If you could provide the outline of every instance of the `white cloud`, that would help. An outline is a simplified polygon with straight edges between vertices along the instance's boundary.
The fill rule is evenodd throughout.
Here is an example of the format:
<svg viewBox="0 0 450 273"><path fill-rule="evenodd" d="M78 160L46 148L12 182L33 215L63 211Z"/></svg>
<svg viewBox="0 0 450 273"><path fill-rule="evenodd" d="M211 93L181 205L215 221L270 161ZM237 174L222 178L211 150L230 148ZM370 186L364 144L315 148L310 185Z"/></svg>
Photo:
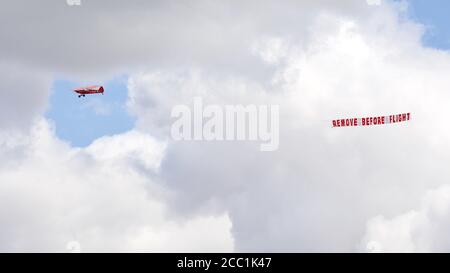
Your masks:
<svg viewBox="0 0 450 273"><path fill-rule="evenodd" d="M0 218L2 222L2 230L0 236L0 251L49 251L64 252L69 242L77 241L84 252L102 251L177 251L176 245L187 247L195 241L197 246L210 251L231 251L234 246L229 232L230 223L226 215L199 217L187 220L171 218L166 209L165 200L170 193L151 176L157 173L164 150L164 144L158 143L149 136L133 131L120 135L99 139L85 149L73 148L55 138L51 129L45 121L41 120L33 129L20 149L24 150L24 155L17 159L9 159L11 165L0 170ZM199 225L213 233L215 238L204 237Z"/></svg>
<svg viewBox="0 0 450 273"><path fill-rule="evenodd" d="M381 5L381 2L383 1L379 0L366 0L367 4L373 6L377 6Z"/></svg>
<svg viewBox="0 0 450 273"><path fill-rule="evenodd" d="M448 235L448 230L450 226L450 186L447 184L436 189L428 191L425 195L421 203L419 208L400 214L390 219L383 216L378 216L371 219L368 223L366 235L363 241L363 245L368 241L378 243L379 251L390 252L444 252L448 251L450 243L450 238Z"/></svg>
<svg viewBox="0 0 450 273"><path fill-rule="evenodd" d="M177 104L188 104L192 97L201 95L210 103L280 103L281 119L280 151L267 155L260 154L252 143L169 143L167 156L161 167L161 176L176 194L171 203L172 209L181 214L228 210L233 224L233 234L238 251L356 251L365 232L366 221L377 215L394 215L414 206L427 188L446 183L447 174L445 164L449 149L447 144L450 128L434 117L448 116L448 109L443 102L450 99L445 91L450 87L445 75L450 72L450 56L443 52L423 48L420 43L423 27L401 19L401 7L383 6L364 22L330 13L322 13L309 25L308 40L298 45L289 37L263 38L270 43L247 47L250 54L258 55L274 69L266 83L238 74L224 78L202 68L154 71L132 75L129 86L129 108L138 118L138 128L164 136L170 121L170 108ZM412 111L414 121L408 124L372 128L335 130L326 122L335 117L360 116L394 113ZM444 157L436 161L438 155Z"/></svg>
<svg viewBox="0 0 450 273"><path fill-rule="evenodd" d="M92 109L95 114L102 116L106 116L110 115L114 106L113 104L109 104L98 98L94 98L90 100L85 102L81 105L82 110L83 109Z"/></svg>
<svg viewBox="0 0 450 273"><path fill-rule="evenodd" d="M190 5L173 2L129 1L125 8L122 1L86 1L77 8L49 1L27 2L27 10L43 12L38 18L23 11L24 2L12 1L0 9L0 20L12 20L13 28L0 23L0 34L11 37L0 45L0 57L20 70L10 72L8 65L1 65L0 86L4 95L14 86L19 90L4 103L12 117L0 119L0 187L1 251L65 251L68 243L79 242L82 251L229 251L233 249L247 251L418 251L449 250L447 238L447 187L450 127L443 120L448 116L450 57L447 52L424 48L420 43L423 27L404 18L404 3L387 2L375 8L362 1L327 1L249 2L244 3L200 1ZM136 128L124 134L100 138L85 149L76 149L56 138L46 122L39 119L48 99L49 79L53 76L49 71L56 71L74 77L98 78L120 72L130 74L128 108L137 119ZM280 104L280 149L271 153L260 153L257 143L235 142L173 142L167 138L171 123L170 110L175 104L188 104L194 96L202 96L206 104ZM413 121L407 124L365 128L331 129L327 121L336 117L389 114L406 111L413 112ZM418 206L425 191L439 188L428 197ZM20 130L7 125L24 123ZM30 100L25 90L35 90Z"/></svg>
<svg viewBox="0 0 450 273"><path fill-rule="evenodd" d="M26 129L32 124L34 119L38 118L46 108L51 84L51 76L45 72L37 69L2 60L0 64L0 129Z"/></svg>

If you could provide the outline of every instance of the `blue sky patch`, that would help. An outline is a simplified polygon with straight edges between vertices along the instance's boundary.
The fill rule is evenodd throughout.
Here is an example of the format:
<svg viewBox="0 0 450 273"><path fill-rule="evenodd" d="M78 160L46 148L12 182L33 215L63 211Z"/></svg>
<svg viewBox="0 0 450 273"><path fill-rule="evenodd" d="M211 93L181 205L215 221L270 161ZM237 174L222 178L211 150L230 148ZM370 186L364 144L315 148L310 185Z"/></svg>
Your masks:
<svg viewBox="0 0 450 273"><path fill-rule="evenodd" d="M93 140L106 135L112 135L128 131L134 127L134 119L128 114L125 106L127 98L127 77L123 76L104 83L105 91L104 95L99 94L87 95L84 97L78 98L77 94L73 92L73 88L84 85L74 82L60 79L54 82L50 102L50 107L46 114L47 118L54 121L55 125L56 135L60 138L70 142L73 146L80 147L84 147L90 144Z"/></svg>
<svg viewBox="0 0 450 273"><path fill-rule="evenodd" d="M409 0L409 12L410 18L417 22L424 24L428 28L423 38L423 44L429 47L446 50L450 49L450 19L449 15L450 7L450 0L435 0L431 1L427 0Z"/></svg>

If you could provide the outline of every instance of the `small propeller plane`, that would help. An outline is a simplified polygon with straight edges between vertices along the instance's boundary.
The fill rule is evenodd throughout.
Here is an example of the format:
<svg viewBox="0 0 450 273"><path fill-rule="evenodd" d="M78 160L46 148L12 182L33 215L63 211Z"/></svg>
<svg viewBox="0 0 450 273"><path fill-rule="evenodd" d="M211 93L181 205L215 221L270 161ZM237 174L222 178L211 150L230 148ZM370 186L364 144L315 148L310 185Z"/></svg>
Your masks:
<svg viewBox="0 0 450 273"><path fill-rule="evenodd" d="M82 87L76 88L73 90L74 92L79 94L78 97L85 97L87 93L88 94L96 94L101 93L103 96L104 90L103 86L88 86L86 87Z"/></svg>

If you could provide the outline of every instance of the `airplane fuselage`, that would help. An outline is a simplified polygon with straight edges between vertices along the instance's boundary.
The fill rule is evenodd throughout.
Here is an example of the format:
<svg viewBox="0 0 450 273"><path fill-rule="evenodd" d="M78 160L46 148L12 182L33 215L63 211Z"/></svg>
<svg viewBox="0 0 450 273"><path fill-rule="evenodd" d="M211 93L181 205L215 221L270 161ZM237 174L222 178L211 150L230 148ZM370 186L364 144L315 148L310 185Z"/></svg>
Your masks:
<svg viewBox="0 0 450 273"><path fill-rule="evenodd" d="M104 88L101 86L89 86L91 87L78 88L74 89L74 93L75 92L79 94L78 97L84 96L88 94L100 94L101 92L102 96L104 92Z"/></svg>

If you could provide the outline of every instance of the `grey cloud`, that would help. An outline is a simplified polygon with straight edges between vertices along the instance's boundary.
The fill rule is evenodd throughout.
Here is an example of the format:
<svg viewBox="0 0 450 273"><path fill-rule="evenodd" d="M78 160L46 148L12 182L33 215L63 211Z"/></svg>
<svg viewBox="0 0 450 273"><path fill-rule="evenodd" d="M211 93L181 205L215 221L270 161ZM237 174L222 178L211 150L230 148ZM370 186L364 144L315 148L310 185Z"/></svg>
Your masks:
<svg viewBox="0 0 450 273"><path fill-rule="evenodd" d="M1 97L0 104L0 128L7 129L27 128L32 124L33 120L38 117L45 109L47 105L48 94L50 93L51 77L44 72L19 65L18 64L0 61L0 93Z"/></svg>
<svg viewBox="0 0 450 273"><path fill-rule="evenodd" d="M232 221L236 249L244 251L358 251L365 232L367 221L379 214L392 217L416 205L425 190L447 183L448 172L446 167L449 151L447 140L450 131L448 126L435 117L449 116L444 102L448 100L447 88L450 84L445 76L450 70L448 54L424 48L420 44L421 26L399 20L396 8L381 11L361 24L340 16L325 16L310 26L314 35L304 46L289 43L284 62L276 64L270 88L250 78L239 77L218 79L208 71L182 74L177 71L152 72L134 75L131 82L140 84L130 85L130 108L137 113L140 128L154 133L171 123L164 119L173 105L189 103L192 96L204 96L210 103L280 103L281 119L280 150L268 154L260 153L255 143L217 143L191 142L169 143L167 155L162 164L161 176L176 194L171 203L174 212L184 215L228 211ZM390 125L384 127L331 129L330 119L334 117L361 116L392 113L411 110L414 116L410 123ZM148 98L153 103L152 107L136 97Z"/></svg>
<svg viewBox="0 0 450 273"><path fill-rule="evenodd" d="M229 231L231 224L226 214L203 217L198 215L187 219L175 219L168 216L165 199L168 190L157 184L151 177L158 172L160 160L164 154L164 145L145 134L133 131L120 135L101 138L84 149L75 149L55 138L52 129L45 120L41 120L33 126L31 133L22 135L23 141L17 145L9 145L13 148L26 150L20 159L8 158L15 163L0 169L0 216L2 227L0 234L0 252L66 252L68 242L75 241L81 245L81 250L86 252L149 251L216 251L232 251L233 243ZM201 237L206 228L211 236Z"/></svg>
<svg viewBox="0 0 450 273"><path fill-rule="evenodd" d="M280 104L281 124L280 150L271 153L260 153L256 143L169 142L158 172L149 174L144 153L137 161L133 156L142 154L123 152L122 141L133 140L118 136L121 141L102 141L92 144L99 149L91 148L92 159L86 154L68 160L60 155L80 152L57 144L58 141L39 143L38 159L49 158L66 163L45 188L27 202L29 191L19 187L30 183L24 169L33 177L48 178L43 160L37 160L34 149L27 162L27 152L19 155L12 172L1 172L5 205L17 204L16 218L0 211L6 227L1 239L5 249L55 249L68 237L66 225L56 226L64 231L58 238L44 231L54 219L51 216L42 221L33 218L31 204L40 204L57 191L65 192L64 181L81 193L91 192L92 187L104 187L106 193L96 191L86 198L88 214L76 214L79 207L74 203L67 205L59 200L45 202L36 214L53 209L56 217L74 209L76 227L84 231L81 238L92 240L91 250L117 250L126 243L129 250L147 246L130 243L130 239L119 235L125 231L141 229L143 237L133 234L131 241L151 242L153 226L164 227L164 214L140 194L154 194L176 223L213 216L213 223L228 224L226 220L216 222L214 216L228 214L232 224L235 249L244 251L357 251L363 238L382 240L376 228L389 221L368 221L381 214L388 220L416 207L425 190L446 184L450 126L434 118L448 116L449 54L426 49L419 43L423 27L401 19L396 4L369 7L364 1L217 2L84 1L81 7L70 7L63 2L11 1L0 12L0 33L10 38L0 45L0 56L9 62L30 67L31 72L39 68L46 73L64 73L72 77L103 77L111 73L131 73L128 108L138 119L136 130L164 138L170 125L170 110L174 104L188 104L193 96L202 95L207 103ZM337 116L388 114L396 111L413 111L413 121L407 125L331 130L325 121ZM119 168L111 176L95 158L110 148ZM97 229L94 219L116 197L126 195L111 211L103 216ZM45 101L22 107L31 110L19 115L25 122L45 105ZM217 244L229 250L227 228L219 229ZM121 185L121 175L129 170L135 176L131 185ZM282 41L281 52L272 52L270 41ZM85 179L89 182L78 189L75 182ZM36 230L45 235L39 238L32 237ZM30 238L36 242L22 242L19 238ZM155 223L146 217L160 216ZM366 230L366 223L372 224L375 229ZM150 183L154 188L143 187L141 183ZM172 251L178 246L168 241ZM20 78L12 77L13 86ZM95 167L82 169L93 162ZM447 218L442 217L444 230ZM19 103L11 98L10 105ZM13 182L18 188L7 187ZM25 229L28 221L34 225ZM438 249L448 248L444 243Z"/></svg>
<svg viewBox="0 0 450 273"><path fill-rule="evenodd" d="M327 10L362 17L368 12L367 5L361 1L317 1L286 1L282 4L275 1L246 1L242 2L224 1L127 1L127 5L120 1L82 1L82 6L69 6L63 1L45 1L33 2L20 0L7 2L2 5L0 34L6 38L0 46L2 58L24 62L32 66L46 67L50 71L87 76L91 73L106 75L110 73L121 73L137 67L152 67L206 64L227 72L227 67L231 67L237 73L265 73L258 59L248 54L249 43L262 35L301 37L303 31L316 12Z"/></svg>

